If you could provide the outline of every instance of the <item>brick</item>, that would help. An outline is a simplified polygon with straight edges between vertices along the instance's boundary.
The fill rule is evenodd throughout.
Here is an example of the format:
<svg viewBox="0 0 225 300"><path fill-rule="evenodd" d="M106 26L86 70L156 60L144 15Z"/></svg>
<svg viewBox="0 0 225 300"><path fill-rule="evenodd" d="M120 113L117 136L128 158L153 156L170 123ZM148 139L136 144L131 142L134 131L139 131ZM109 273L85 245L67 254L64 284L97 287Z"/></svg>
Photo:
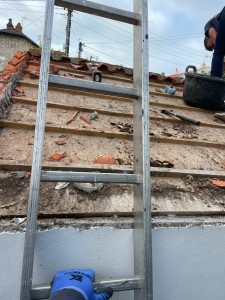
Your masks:
<svg viewBox="0 0 225 300"><path fill-rule="evenodd" d="M11 65L15 66L19 65L24 58L20 59L19 59L16 57L14 57L10 62Z"/></svg>
<svg viewBox="0 0 225 300"><path fill-rule="evenodd" d="M16 52L14 57L20 60L22 58L26 55L26 51L20 51L20 50Z"/></svg>
<svg viewBox="0 0 225 300"><path fill-rule="evenodd" d="M11 78L11 74L10 73L5 75L2 77L2 80L7 81Z"/></svg>
<svg viewBox="0 0 225 300"><path fill-rule="evenodd" d="M54 74L56 75L60 74L59 73L60 68L55 66L54 67Z"/></svg>
<svg viewBox="0 0 225 300"><path fill-rule="evenodd" d="M16 67L9 64L4 68L3 73L12 73L12 74L17 72L17 68Z"/></svg>
<svg viewBox="0 0 225 300"><path fill-rule="evenodd" d="M59 68L51 64L50 63L49 73L51 73L57 75L59 72Z"/></svg>
<svg viewBox="0 0 225 300"><path fill-rule="evenodd" d="M37 58L33 58L29 60L29 62L36 63L40 63L40 59Z"/></svg>
<svg viewBox="0 0 225 300"><path fill-rule="evenodd" d="M30 72L38 72L39 74L40 70L40 67L39 66L29 65L27 69L26 70Z"/></svg>

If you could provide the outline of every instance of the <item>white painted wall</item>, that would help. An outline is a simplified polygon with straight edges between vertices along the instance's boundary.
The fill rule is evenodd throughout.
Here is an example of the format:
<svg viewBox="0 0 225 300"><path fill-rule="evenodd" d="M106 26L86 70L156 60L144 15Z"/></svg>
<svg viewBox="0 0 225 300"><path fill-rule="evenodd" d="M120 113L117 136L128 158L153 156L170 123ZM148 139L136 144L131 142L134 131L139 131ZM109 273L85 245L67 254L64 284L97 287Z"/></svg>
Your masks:
<svg viewBox="0 0 225 300"><path fill-rule="evenodd" d="M154 300L225 300L225 226L213 226L201 228L158 228L153 230L154 282ZM35 258L34 283L44 283L49 282L56 271L65 268L92 268L96 270L97 278L121 277L132 275L133 267L133 255L132 244L133 232L129 229L98 228L80 231L70 228L65 229L55 229L38 233ZM0 237L0 300L19 300L20 277L24 234L20 233L2 233ZM117 300L133 300L132 292L115 293L112 299Z"/></svg>

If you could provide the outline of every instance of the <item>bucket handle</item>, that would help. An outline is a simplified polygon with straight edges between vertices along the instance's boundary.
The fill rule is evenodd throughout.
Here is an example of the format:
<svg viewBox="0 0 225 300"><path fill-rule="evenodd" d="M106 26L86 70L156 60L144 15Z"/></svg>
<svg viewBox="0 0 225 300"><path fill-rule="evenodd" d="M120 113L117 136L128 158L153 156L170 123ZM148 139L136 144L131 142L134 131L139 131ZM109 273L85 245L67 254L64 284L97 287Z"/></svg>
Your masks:
<svg viewBox="0 0 225 300"><path fill-rule="evenodd" d="M195 66L189 65L188 67L187 65L185 72L188 72L190 70L188 69L193 69L193 72L196 73L197 73L197 68Z"/></svg>

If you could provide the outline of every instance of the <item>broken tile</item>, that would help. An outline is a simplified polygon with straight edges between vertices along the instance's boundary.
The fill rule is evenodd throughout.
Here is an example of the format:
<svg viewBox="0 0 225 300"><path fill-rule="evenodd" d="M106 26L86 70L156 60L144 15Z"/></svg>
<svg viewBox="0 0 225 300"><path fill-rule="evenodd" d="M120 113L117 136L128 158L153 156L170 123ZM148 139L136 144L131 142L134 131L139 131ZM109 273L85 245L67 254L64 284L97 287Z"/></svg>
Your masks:
<svg viewBox="0 0 225 300"><path fill-rule="evenodd" d="M111 155L101 155L97 157L94 161L94 163L99 164L111 164L115 165L116 164L116 160L115 157L114 157Z"/></svg>
<svg viewBox="0 0 225 300"><path fill-rule="evenodd" d="M58 140L57 139L56 144L61 145L67 144L66 143L66 141L64 140Z"/></svg>
<svg viewBox="0 0 225 300"><path fill-rule="evenodd" d="M225 181L217 180L211 180L212 183L217 186L221 187L225 187Z"/></svg>
<svg viewBox="0 0 225 300"><path fill-rule="evenodd" d="M64 158L67 154L64 150L64 152L57 152L57 151L49 157L49 160L52 161L58 161Z"/></svg>
<svg viewBox="0 0 225 300"><path fill-rule="evenodd" d="M22 94L24 94L25 93L24 89L20 88L21 87L16 87L14 90Z"/></svg>
<svg viewBox="0 0 225 300"><path fill-rule="evenodd" d="M76 111L71 117L72 118L68 119L66 123L67 125L73 121L79 112L80 111Z"/></svg>
<svg viewBox="0 0 225 300"><path fill-rule="evenodd" d="M86 116L85 115L81 115L80 118L84 121L89 124L91 124L91 123L90 119Z"/></svg>

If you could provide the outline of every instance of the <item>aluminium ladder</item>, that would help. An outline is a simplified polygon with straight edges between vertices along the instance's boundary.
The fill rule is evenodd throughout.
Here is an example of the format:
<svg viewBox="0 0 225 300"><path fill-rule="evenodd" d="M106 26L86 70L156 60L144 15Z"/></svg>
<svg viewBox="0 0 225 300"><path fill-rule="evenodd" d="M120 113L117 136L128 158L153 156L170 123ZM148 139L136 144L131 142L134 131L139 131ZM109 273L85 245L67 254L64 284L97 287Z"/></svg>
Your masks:
<svg viewBox="0 0 225 300"><path fill-rule="evenodd" d="M49 295L50 286L42 286L32 287L32 280L34 255L40 185L40 181L99 182L133 184L134 188L134 276L124 279L117 279L95 283L95 287L111 286L115 291L134 290L134 300L153 300L152 273L151 209L150 190L150 163L149 124L149 108L148 45L148 0L133 0L134 13L84 0L46 0L46 5L39 85L34 147L30 185L27 219L27 226L25 235L21 285L20 300L41 299L46 299ZM46 114L48 83L66 88L78 88L86 91L131 98L134 104L134 131L133 135L134 161L134 169L133 174L80 172L42 171L42 162ZM134 41L133 88L119 86L63 77L49 74L51 43L54 9L54 5L83 12L134 25Z"/></svg>

